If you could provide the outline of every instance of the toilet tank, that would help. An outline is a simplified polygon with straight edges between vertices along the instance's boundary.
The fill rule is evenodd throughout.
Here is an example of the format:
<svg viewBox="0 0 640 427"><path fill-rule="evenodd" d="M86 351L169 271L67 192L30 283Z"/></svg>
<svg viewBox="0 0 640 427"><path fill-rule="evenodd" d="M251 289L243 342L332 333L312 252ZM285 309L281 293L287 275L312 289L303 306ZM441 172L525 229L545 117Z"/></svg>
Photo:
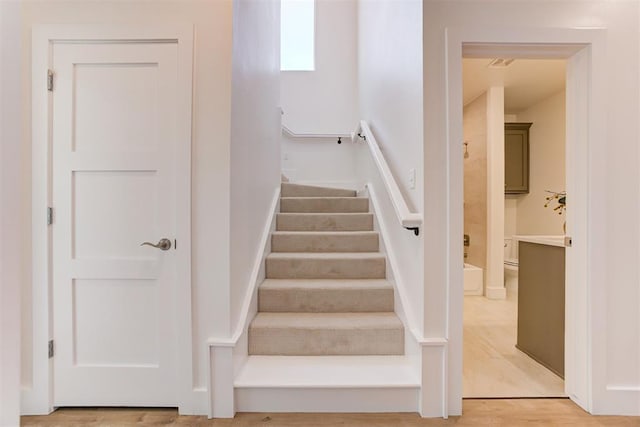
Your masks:
<svg viewBox="0 0 640 427"><path fill-rule="evenodd" d="M504 238L504 260L518 261L518 240L512 237Z"/></svg>

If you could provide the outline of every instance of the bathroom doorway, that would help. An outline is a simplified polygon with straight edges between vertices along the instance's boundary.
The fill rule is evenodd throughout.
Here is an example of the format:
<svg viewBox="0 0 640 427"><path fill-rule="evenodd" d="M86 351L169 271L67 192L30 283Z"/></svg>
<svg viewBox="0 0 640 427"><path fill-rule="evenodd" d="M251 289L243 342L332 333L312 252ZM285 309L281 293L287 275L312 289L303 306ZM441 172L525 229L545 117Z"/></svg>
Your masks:
<svg viewBox="0 0 640 427"><path fill-rule="evenodd" d="M564 231L566 192L565 167L566 101L566 60L476 56L462 59L463 81L464 255L463 352L463 398L528 397L565 397L564 371ZM519 246L528 254L523 279L519 264ZM531 263L557 263L554 272ZM540 270L548 275L541 281ZM520 288L519 275L524 283L524 289Z"/></svg>

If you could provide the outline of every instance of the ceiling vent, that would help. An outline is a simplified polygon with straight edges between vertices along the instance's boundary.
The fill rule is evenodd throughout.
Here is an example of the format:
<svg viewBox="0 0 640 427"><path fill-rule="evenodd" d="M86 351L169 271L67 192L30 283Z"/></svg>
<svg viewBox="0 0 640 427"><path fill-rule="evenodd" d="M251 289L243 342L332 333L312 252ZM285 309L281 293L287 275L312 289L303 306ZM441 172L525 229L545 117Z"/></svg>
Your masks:
<svg viewBox="0 0 640 427"><path fill-rule="evenodd" d="M512 64L515 60L516 59L510 58L495 58L488 64L488 68L505 68Z"/></svg>

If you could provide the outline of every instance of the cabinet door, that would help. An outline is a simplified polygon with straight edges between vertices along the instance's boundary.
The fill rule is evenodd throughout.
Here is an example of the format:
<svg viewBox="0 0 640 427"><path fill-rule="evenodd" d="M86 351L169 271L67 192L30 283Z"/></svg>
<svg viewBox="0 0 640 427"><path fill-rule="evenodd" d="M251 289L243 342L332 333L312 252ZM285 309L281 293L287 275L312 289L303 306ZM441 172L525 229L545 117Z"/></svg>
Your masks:
<svg viewBox="0 0 640 427"><path fill-rule="evenodd" d="M505 123L505 194L521 194L529 192L529 128L532 123Z"/></svg>

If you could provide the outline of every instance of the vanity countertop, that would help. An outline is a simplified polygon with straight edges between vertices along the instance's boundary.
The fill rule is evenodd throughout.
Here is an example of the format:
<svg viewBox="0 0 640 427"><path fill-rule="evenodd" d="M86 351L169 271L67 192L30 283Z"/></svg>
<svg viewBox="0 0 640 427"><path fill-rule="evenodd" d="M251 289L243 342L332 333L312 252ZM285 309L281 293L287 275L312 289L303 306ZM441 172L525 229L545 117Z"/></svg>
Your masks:
<svg viewBox="0 0 640 427"><path fill-rule="evenodd" d="M564 247L565 245L564 241L565 237L564 235L514 235L513 238L514 240L526 242L546 245L560 247Z"/></svg>

